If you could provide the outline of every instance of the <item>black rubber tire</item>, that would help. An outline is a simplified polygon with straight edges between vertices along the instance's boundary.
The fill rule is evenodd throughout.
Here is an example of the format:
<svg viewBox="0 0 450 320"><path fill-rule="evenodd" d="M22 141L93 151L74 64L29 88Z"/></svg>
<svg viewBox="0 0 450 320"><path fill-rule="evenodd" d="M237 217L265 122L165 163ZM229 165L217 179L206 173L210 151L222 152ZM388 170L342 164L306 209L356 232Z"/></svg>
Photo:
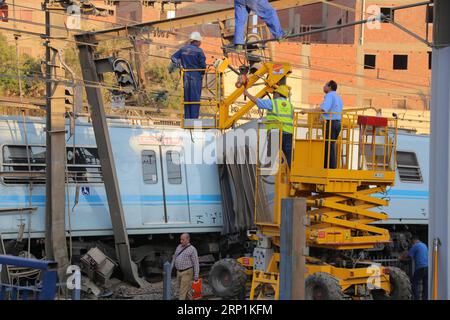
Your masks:
<svg viewBox="0 0 450 320"><path fill-rule="evenodd" d="M317 272L307 277L305 284L305 300L344 300L345 296L337 278L327 273L323 272Z"/></svg>
<svg viewBox="0 0 450 320"><path fill-rule="evenodd" d="M216 297L220 297L225 299L242 298L243 292L245 294L247 277L245 273L245 267L238 263L237 260L228 258L217 261L211 268L209 276L209 283Z"/></svg>
<svg viewBox="0 0 450 320"><path fill-rule="evenodd" d="M399 268L395 267L387 267L389 271L390 280L391 288L391 292L388 296L383 290L372 290L372 296L374 300L412 300L412 288L410 280L408 276L404 271Z"/></svg>

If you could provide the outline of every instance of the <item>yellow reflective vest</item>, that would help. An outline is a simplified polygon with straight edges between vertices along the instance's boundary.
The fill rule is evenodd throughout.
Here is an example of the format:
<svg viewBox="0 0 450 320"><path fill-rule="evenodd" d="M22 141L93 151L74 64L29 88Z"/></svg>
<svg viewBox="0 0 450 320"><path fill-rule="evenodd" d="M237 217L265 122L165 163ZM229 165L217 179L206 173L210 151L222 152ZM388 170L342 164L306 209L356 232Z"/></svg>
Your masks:
<svg viewBox="0 0 450 320"><path fill-rule="evenodd" d="M282 131L293 134L293 124L294 108L290 102L287 99L280 98L276 99L272 99L272 110L268 112L266 120L273 123L266 124L266 129L277 129L281 127L275 122L280 122L282 126Z"/></svg>

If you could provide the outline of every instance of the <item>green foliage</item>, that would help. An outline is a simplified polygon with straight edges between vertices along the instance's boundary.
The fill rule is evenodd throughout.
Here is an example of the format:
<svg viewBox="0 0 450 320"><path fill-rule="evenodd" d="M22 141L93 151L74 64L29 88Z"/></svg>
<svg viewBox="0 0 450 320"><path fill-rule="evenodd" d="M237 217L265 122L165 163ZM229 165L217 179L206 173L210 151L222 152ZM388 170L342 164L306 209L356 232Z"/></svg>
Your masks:
<svg viewBox="0 0 450 320"><path fill-rule="evenodd" d="M179 72L169 73L168 68L169 65L167 61L157 61L153 60L152 63L147 63L145 66L145 73L148 80L147 90L147 94L151 102L159 107L175 110L181 109L181 99L180 95L181 89L181 85Z"/></svg>
<svg viewBox="0 0 450 320"><path fill-rule="evenodd" d="M16 49L14 45L9 45L4 35L0 35L0 95L9 96L19 96L20 94ZM39 61L25 54L21 54L19 57L19 65L20 77L22 84L22 88L24 96L31 97L41 97L45 95L45 84Z"/></svg>

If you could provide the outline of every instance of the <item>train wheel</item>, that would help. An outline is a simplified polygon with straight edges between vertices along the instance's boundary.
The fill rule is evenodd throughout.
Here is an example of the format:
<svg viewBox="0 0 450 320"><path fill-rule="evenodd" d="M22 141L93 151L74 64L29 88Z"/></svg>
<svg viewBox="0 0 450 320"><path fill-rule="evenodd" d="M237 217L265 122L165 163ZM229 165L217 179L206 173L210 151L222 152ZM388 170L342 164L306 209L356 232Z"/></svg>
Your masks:
<svg viewBox="0 0 450 320"><path fill-rule="evenodd" d="M344 295L338 279L331 275L327 273L323 272L317 272L307 277L305 284L305 300L344 300Z"/></svg>
<svg viewBox="0 0 450 320"><path fill-rule="evenodd" d="M209 277L209 283L212 288L215 295L224 299L239 298L245 298L246 280L245 268L234 259L223 259L216 262L211 269Z"/></svg>

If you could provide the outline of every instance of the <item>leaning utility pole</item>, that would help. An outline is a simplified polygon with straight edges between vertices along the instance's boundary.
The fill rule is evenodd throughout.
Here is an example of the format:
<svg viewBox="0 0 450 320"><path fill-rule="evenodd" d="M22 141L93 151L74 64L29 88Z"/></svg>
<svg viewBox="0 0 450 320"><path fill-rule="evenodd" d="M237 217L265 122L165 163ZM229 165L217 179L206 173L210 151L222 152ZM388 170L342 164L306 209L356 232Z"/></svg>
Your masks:
<svg viewBox="0 0 450 320"><path fill-rule="evenodd" d="M430 204L429 227L429 243L430 250L435 240L439 240L442 245L438 248L437 299L450 300L450 239L449 235L450 221L450 102L450 0L434 0L433 44L432 55L432 79L430 155ZM434 287L430 285L430 298ZM432 281L434 274L430 272ZM431 252L430 257L434 257ZM433 281L428 282L433 285Z"/></svg>
<svg viewBox="0 0 450 320"><path fill-rule="evenodd" d="M46 258L58 262L58 273L60 283L64 279L67 267L69 265L65 231L65 204L66 150L65 135L66 131L65 122L65 87L60 79L65 77L65 71L60 60L60 52L65 47L67 31L58 27L65 27L65 15L61 14L65 12L63 1L45 0L43 7L46 18L46 37L45 41L46 51L46 171L46 221L45 244Z"/></svg>

